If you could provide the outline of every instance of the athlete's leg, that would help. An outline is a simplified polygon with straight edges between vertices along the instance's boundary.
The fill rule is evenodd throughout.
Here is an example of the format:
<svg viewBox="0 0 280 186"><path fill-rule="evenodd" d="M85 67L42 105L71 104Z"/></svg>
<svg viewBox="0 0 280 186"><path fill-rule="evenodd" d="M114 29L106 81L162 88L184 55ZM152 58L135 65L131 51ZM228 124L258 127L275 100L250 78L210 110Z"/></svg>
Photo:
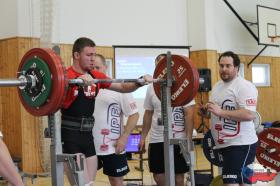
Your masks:
<svg viewBox="0 0 280 186"><path fill-rule="evenodd" d="M164 176L165 178L165 174L158 174L154 173L153 175L154 179L158 186L164 186L165 180Z"/></svg>
<svg viewBox="0 0 280 186"><path fill-rule="evenodd" d="M176 186L184 186L184 174L183 173L181 174L175 174L175 182Z"/></svg>
<svg viewBox="0 0 280 186"><path fill-rule="evenodd" d="M95 180L97 169L97 157L95 154L94 156L88 157L85 159L84 164L84 171L85 179L85 183L92 183L93 186L93 181Z"/></svg>
<svg viewBox="0 0 280 186"><path fill-rule="evenodd" d="M108 176L111 186L123 186L123 177L116 177Z"/></svg>

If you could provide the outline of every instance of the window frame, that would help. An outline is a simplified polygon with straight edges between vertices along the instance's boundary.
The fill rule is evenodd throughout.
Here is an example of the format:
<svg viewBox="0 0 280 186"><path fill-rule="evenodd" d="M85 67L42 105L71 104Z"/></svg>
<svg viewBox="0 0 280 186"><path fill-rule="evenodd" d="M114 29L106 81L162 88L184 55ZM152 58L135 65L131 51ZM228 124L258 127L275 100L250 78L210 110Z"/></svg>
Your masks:
<svg viewBox="0 0 280 186"><path fill-rule="evenodd" d="M271 71L270 73L271 69L270 71L271 67L270 66L272 65L268 64L252 64L252 82L255 86L260 87L270 87L271 85ZM253 71L254 67L260 67L264 68L265 75L265 79L263 83L258 83L254 82L253 76L254 70Z"/></svg>

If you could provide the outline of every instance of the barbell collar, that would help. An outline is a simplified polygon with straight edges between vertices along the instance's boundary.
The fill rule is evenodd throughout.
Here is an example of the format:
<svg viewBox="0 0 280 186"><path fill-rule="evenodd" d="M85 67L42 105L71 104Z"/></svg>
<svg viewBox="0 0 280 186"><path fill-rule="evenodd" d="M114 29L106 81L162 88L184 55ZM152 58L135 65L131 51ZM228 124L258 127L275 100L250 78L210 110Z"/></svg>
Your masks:
<svg viewBox="0 0 280 186"><path fill-rule="evenodd" d="M30 85L30 87L35 87L36 85L36 80L34 76L30 75L24 76L26 75L20 75L18 79L0 79L0 87L11 87L15 86L22 90L23 89L28 85Z"/></svg>

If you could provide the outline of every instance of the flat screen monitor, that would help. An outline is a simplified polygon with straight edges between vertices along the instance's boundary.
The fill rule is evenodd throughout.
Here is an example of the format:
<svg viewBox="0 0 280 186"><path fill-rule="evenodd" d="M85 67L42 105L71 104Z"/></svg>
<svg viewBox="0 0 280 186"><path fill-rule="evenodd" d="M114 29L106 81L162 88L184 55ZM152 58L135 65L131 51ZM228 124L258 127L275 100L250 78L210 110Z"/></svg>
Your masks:
<svg viewBox="0 0 280 186"><path fill-rule="evenodd" d="M140 142L141 136L141 134L137 133L133 133L129 136L128 140L125 150L126 152L130 153L134 153L139 152L139 150L138 146Z"/></svg>

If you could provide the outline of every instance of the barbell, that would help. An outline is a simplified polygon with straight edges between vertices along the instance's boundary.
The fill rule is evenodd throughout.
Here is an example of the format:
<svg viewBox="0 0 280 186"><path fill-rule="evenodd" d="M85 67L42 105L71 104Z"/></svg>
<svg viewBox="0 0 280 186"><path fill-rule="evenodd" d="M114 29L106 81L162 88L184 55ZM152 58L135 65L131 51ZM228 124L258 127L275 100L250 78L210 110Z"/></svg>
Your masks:
<svg viewBox="0 0 280 186"><path fill-rule="evenodd" d="M21 60L17 74L17 79L0 79L0 87L17 86L18 88L18 93L22 104L29 113L35 116L39 116L48 115L55 112L61 108L69 85L72 84L77 84L83 86L90 85L85 83L82 79L67 79L65 68L59 55L56 54L52 49L44 48L33 48L26 53ZM199 78L199 73L192 63L191 60L186 57L178 55L171 55L172 76L171 99L171 106L181 106L186 104L194 98L199 88L199 84L203 84L204 80L205 79ZM167 56L160 61L156 67L153 76L154 79L149 83L153 83L155 92L158 98L161 99L161 93L160 84L166 82L167 70ZM115 83L134 82L143 83L144 79L93 79L89 84L106 82Z"/></svg>
<svg viewBox="0 0 280 186"><path fill-rule="evenodd" d="M259 163L265 167L268 167L278 172L280 172L280 129L276 128L263 128L261 124L262 122L260 114L256 112L254 121L255 127L256 133L257 131L259 141L257 146L256 153L256 157ZM204 136L202 145L204 154L207 160L214 165L219 166L217 167L222 167L223 163L223 157L221 153L220 154L220 150L215 148L215 143L210 130L204 135Z"/></svg>

